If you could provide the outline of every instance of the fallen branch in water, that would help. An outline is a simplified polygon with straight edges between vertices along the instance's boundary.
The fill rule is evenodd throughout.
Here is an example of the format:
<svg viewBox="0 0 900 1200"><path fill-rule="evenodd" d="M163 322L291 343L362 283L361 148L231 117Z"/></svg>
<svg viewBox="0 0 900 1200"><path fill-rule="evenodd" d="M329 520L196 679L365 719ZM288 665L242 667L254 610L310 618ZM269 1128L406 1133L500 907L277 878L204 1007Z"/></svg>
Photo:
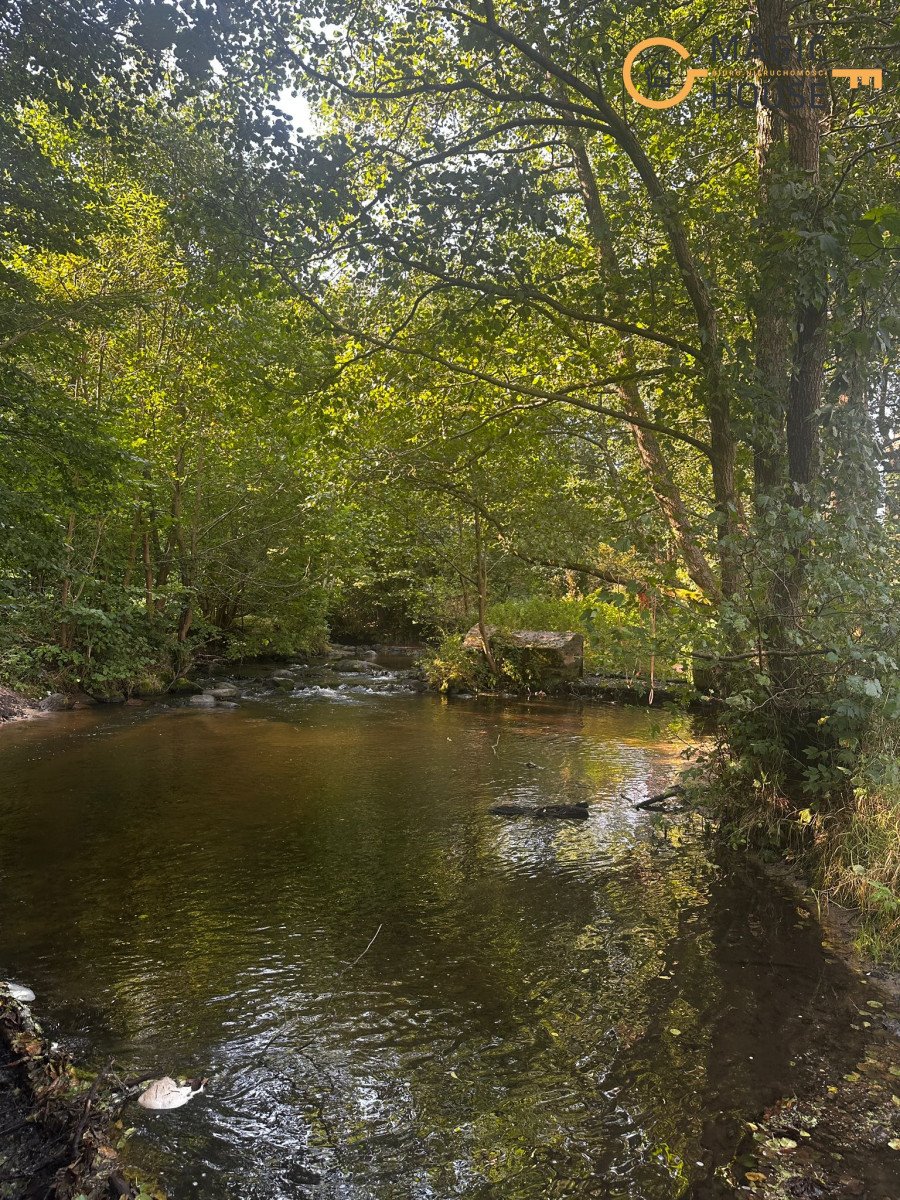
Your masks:
<svg viewBox="0 0 900 1200"><path fill-rule="evenodd" d="M93 1105L97 1097L101 1085L114 1064L111 1058L104 1068L96 1077L85 1099L78 1125L72 1137L71 1142L72 1151L76 1157L73 1163L66 1169L71 1170L77 1167L82 1150L82 1142L88 1123Z"/></svg>
<svg viewBox="0 0 900 1200"><path fill-rule="evenodd" d="M509 817L521 817L587 820L589 816L589 810L587 802L578 802L573 804L552 804L537 806L529 804L511 803L504 803L493 806L489 811L493 815Z"/></svg>
<svg viewBox="0 0 900 1200"><path fill-rule="evenodd" d="M346 964L341 974L357 965L370 949L379 935L383 927L383 922L378 927L364 950L351 962Z"/></svg>
<svg viewBox="0 0 900 1200"><path fill-rule="evenodd" d="M632 804L635 810L652 810L656 807L663 804L668 800L676 798L684 795L685 790L682 785L676 785L663 792L651 796L639 802Z"/></svg>

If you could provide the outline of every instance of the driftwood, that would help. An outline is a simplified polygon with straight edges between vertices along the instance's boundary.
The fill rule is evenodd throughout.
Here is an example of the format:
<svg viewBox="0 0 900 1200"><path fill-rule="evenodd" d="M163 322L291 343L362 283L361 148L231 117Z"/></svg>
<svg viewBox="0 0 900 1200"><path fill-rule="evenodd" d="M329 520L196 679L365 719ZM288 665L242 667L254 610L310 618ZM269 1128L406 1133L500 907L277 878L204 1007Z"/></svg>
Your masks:
<svg viewBox="0 0 900 1200"><path fill-rule="evenodd" d="M574 804L554 804L539 806L514 803L498 804L490 809L491 814L500 816L515 817L524 816L538 818L577 819L587 819L589 815L587 802L579 802Z"/></svg>
<svg viewBox="0 0 900 1200"><path fill-rule="evenodd" d="M15 1075L28 1112L20 1127L40 1130L41 1152L15 1175L25 1182L24 1195L40 1196L42 1200L73 1200L76 1196L90 1200L137 1196L137 1190L122 1170L114 1140L114 1125L132 1091L114 1076L111 1060L89 1085L79 1076L66 1054L51 1044L26 1005L0 989L0 1061Z"/></svg>
<svg viewBox="0 0 900 1200"><path fill-rule="evenodd" d="M676 785L663 792L651 796L633 805L636 810L648 810L652 811L660 808L667 801L684 795L684 787L680 785Z"/></svg>

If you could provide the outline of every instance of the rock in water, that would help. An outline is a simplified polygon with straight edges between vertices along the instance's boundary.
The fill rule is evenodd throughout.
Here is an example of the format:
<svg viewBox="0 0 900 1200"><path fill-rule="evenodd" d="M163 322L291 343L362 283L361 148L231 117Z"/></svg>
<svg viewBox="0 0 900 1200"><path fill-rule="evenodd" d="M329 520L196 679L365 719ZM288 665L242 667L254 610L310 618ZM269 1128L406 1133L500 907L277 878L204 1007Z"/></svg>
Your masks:
<svg viewBox="0 0 900 1200"><path fill-rule="evenodd" d="M166 1076L152 1082L138 1098L138 1103L144 1108L155 1111L171 1110L183 1106L195 1095L204 1090L207 1081L203 1079L190 1080L183 1084L179 1084L170 1077Z"/></svg>
<svg viewBox="0 0 900 1200"><path fill-rule="evenodd" d="M21 1003L30 1004L36 999L35 993L29 988L25 986L9 982L1 985L9 994L13 999Z"/></svg>
<svg viewBox="0 0 900 1200"><path fill-rule="evenodd" d="M528 667L534 684L540 681L553 684L580 679L583 673L584 637L580 633L529 630L503 631L489 625L485 630L489 643L502 656L511 654L515 660ZM480 627L476 625L469 630L463 641L464 649L482 654L484 649Z"/></svg>
<svg viewBox="0 0 900 1200"><path fill-rule="evenodd" d="M214 708L216 705L216 698L210 694L204 693L200 695L194 695L190 697L188 703L193 706L197 707Z"/></svg>

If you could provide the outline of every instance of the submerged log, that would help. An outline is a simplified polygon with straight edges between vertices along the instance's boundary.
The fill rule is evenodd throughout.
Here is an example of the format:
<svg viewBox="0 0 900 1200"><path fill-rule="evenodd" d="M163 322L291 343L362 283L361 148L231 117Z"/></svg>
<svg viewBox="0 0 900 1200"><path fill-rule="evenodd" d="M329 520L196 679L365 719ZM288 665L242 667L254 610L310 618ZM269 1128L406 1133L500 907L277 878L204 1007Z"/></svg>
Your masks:
<svg viewBox="0 0 900 1200"><path fill-rule="evenodd" d="M491 814L500 816L517 817L523 816L537 818L576 819L588 819L589 813L587 802L580 802L573 804L553 804L540 806L515 803L505 803L494 806L490 809Z"/></svg>

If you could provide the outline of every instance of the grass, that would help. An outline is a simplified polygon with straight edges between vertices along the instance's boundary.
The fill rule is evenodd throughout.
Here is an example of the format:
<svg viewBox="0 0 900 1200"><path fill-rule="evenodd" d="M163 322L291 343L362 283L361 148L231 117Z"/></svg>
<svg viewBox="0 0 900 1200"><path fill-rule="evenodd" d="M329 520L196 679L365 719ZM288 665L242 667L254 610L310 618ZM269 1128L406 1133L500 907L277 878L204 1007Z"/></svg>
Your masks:
<svg viewBox="0 0 900 1200"><path fill-rule="evenodd" d="M720 814L723 831L735 847L743 845L787 861L800 870L823 905L831 899L856 912L857 950L872 962L900 970L900 733L886 724L873 729L855 775L841 798L817 805L808 798L793 800L769 780L749 780L740 767L721 752L704 770L701 797Z"/></svg>

